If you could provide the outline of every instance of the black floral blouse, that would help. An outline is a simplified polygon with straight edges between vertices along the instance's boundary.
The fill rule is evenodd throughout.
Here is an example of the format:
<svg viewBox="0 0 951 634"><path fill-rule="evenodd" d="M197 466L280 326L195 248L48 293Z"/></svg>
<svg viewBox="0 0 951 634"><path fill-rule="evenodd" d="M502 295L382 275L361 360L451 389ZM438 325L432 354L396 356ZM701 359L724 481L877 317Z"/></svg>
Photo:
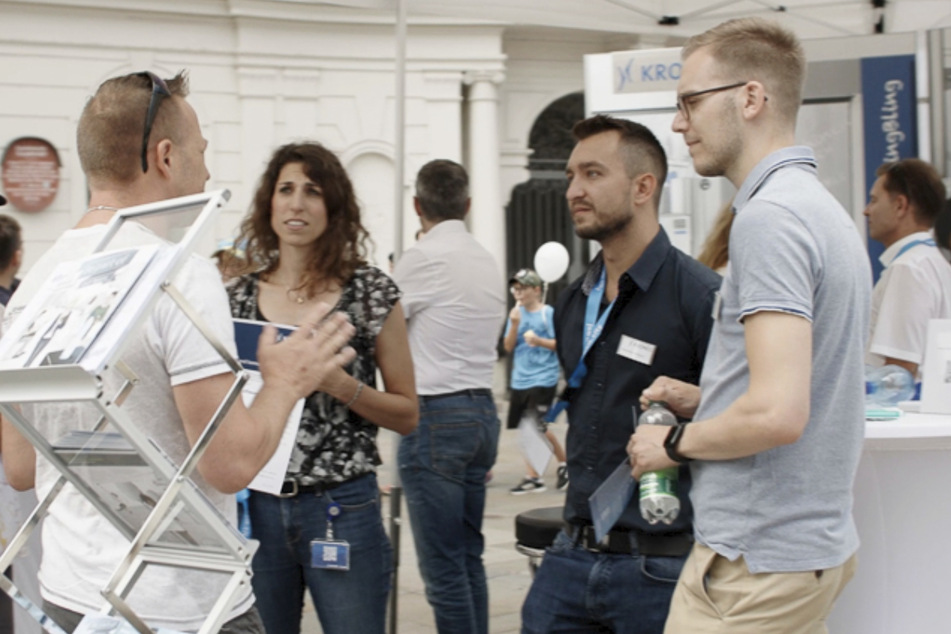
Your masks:
<svg viewBox="0 0 951 634"><path fill-rule="evenodd" d="M375 441L379 427L350 410L341 402L322 392L314 392L306 400L297 437L286 476L298 480L300 484L335 483L346 481L375 470L381 462ZM400 291L390 277L377 268L367 266L356 270L353 276L343 289L341 297L335 309L346 313L357 331L349 344L357 351L356 360L345 370L372 388L376 386L375 342L385 320L400 297ZM258 272L230 280L227 287L233 317L266 321L258 306Z"/></svg>

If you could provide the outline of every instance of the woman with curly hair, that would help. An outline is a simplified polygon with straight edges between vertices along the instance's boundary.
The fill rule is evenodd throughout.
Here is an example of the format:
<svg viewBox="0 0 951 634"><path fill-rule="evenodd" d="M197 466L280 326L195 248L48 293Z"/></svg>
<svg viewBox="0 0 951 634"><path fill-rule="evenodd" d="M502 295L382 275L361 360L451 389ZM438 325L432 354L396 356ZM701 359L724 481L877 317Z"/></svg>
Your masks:
<svg viewBox="0 0 951 634"><path fill-rule="evenodd" d="M253 560L253 587L268 634L298 634L304 590L309 590L324 633L383 632L392 565L392 550L383 528L375 469L381 462L375 440L379 426L405 434L417 427L418 407L404 315L399 302L399 290L386 274L365 262L367 236L349 177L335 155L316 142L283 145L275 151L258 186L249 215L243 221L238 241L245 241L247 258L256 271L232 280L227 286L234 317L296 325L316 302L323 302L347 313L357 332L350 343L358 355L352 366L333 374L306 401L282 493L275 496L253 490L249 501L252 535L262 543ZM375 376L379 367L385 388L377 390Z"/></svg>

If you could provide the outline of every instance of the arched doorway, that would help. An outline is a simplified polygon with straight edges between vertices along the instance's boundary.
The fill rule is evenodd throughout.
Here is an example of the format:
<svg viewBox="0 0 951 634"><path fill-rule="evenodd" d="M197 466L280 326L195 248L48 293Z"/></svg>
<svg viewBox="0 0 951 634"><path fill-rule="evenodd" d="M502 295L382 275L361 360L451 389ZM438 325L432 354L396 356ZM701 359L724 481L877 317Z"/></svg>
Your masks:
<svg viewBox="0 0 951 634"><path fill-rule="evenodd" d="M567 186L565 167L575 143L570 132L575 122L584 118L584 97L582 92L567 94L548 105L534 122L529 137L529 145L533 152L529 160L530 179L513 187L506 209L507 241L507 258L511 272L524 267L533 268L534 253L541 244L554 240L565 245L571 255L571 262L567 276L550 286L546 303L553 304L558 294L572 280L582 273L589 258L588 243L575 236L565 197Z"/></svg>

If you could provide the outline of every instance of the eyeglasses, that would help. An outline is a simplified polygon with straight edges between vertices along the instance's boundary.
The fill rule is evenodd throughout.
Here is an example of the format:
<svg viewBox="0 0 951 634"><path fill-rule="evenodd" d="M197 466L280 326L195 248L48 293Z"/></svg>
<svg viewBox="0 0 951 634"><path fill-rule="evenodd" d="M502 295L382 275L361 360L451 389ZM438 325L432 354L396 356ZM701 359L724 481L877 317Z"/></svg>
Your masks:
<svg viewBox="0 0 951 634"><path fill-rule="evenodd" d="M141 161L142 169L144 173L148 170L147 154L149 139L157 112L162 98L167 97L171 97L171 93L165 81L150 71L144 71L136 74L140 76L148 78L151 82L151 95L146 117L143 138L141 154Z"/></svg>
<svg viewBox="0 0 951 634"><path fill-rule="evenodd" d="M684 93L677 96L677 110L683 117L685 121L690 121L689 101L700 96L728 90L746 85L749 81L744 81L693 92Z"/></svg>

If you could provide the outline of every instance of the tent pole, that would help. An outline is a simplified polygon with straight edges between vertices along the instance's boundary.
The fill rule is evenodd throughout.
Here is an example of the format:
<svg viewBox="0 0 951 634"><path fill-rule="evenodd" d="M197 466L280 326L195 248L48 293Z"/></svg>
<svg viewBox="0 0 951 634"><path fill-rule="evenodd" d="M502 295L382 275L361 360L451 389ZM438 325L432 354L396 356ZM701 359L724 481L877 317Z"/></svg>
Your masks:
<svg viewBox="0 0 951 634"><path fill-rule="evenodd" d="M394 141L394 263L398 261L403 249L405 152L405 94L407 19L406 0L396 0L396 53L394 111L395 112ZM397 634L398 599L399 591L398 581L399 573L401 533L401 510L402 490L398 465L398 451L400 440L398 436L393 444L392 460L394 479L391 489L389 534L393 550L393 570L391 586L388 634Z"/></svg>

